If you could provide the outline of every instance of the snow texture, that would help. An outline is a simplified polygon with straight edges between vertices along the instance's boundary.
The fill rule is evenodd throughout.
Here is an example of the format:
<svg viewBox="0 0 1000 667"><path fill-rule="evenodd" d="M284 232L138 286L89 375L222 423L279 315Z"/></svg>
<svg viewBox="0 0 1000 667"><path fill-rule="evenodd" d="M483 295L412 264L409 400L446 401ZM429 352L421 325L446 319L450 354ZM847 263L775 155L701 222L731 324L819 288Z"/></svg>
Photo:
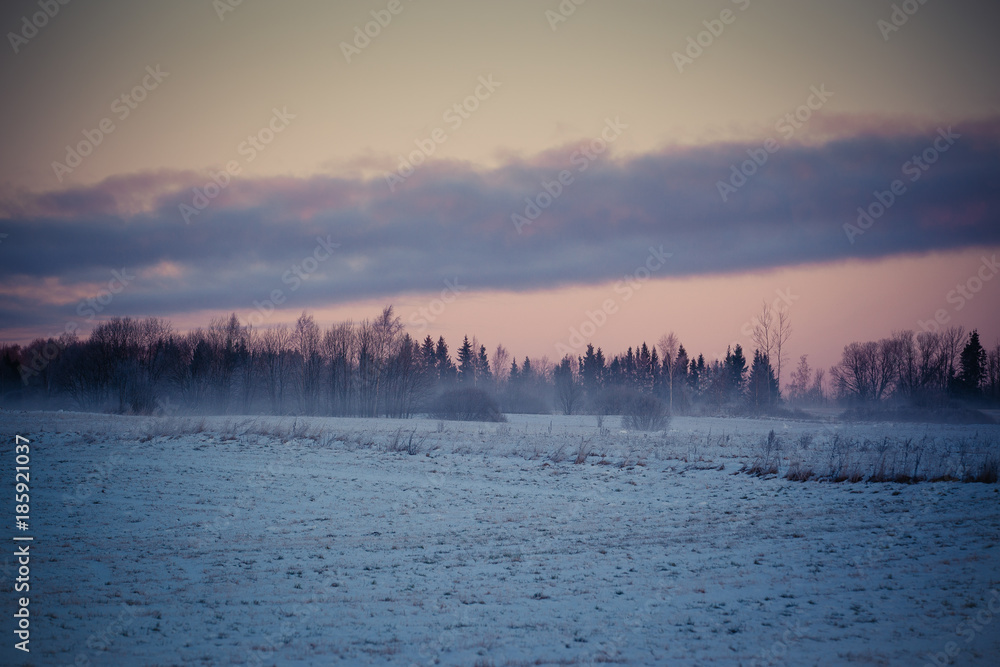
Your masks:
<svg viewBox="0 0 1000 667"><path fill-rule="evenodd" d="M801 441L820 449L832 430L861 440L910 437L945 448L966 439L997 444L1000 428L900 425L832 426L824 423L675 417L668 433L628 433L610 416L599 430L594 417L511 416L508 424L317 418L154 418L58 413L0 412L5 438L18 433L32 439L31 657L12 650L13 548L5 549L2 582L5 664L77 665L262 664L526 665L618 663L688 665L845 664L924 665L956 648L954 664L995 665L1000 649L1000 495L997 484L945 482L916 484L801 482L738 473L773 428L785 443ZM13 454L3 457L3 479L13 480Z"/></svg>

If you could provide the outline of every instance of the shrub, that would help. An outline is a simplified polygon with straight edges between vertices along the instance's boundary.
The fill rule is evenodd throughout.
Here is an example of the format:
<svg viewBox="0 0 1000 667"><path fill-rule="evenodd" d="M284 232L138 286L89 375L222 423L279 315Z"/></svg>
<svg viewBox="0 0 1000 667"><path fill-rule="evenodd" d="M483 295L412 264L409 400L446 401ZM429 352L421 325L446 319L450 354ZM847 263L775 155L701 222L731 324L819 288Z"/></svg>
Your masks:
<svg viewBox="0 0 1000 667"><path fill-rule="evenodd" d="M804 482L816 476L814 471L799 460L793 460L785 474L785 479L792 481L799 481ZM777 473L777 465L772 472Z"/></svg>
<svg viewBox="0 0 1000 667"><path fill-rule="evenodd" d="M657 397L638 393L627 402L623 411L623 427L630 430L647 431L656 431L665 430L669 424L670 416L667 405Z"/></svg>
<svg viewBox="0 0 1000 667"><path fill-rule="evenodd" d="M781 442L772 429L768 435L767 439L763 441L759 447L754 459L749 465L745 464L740 470L754 476L778 475L779 471L781 454Z"/></svg>
<svg viewBox="0 0 1000 667"><path fill-rule="evenodd" d="M407 437L403 432L403 428L399 428L395 433L391 441L388 442L386 449L391 452L404 452L412 456L419 453L426 437L421 437L415 442L416 429L410 432Z"/></svg>
<svg viewBox="0 0 1000 667"><path fill-rule="evenodd" d="M989 455L984 459L973 470L966 474L965 482L988 483L997 484L1000 477L1000 457L993 455Z"/></svg>
<svg viewBox="0 0 1000 667"><path fill-rule="evenodd" d="M619 386L613 385L598 390L589 399L589 410L598 416L613 415L624 415L630 402L636 397L636 391Z"/></svg>
<svg viewBox="0 0 1000 667"><path fill-rule="evenodd" d="M441 394L436 400L433 407L432 415L439 419L466 421L505 422L506 418L500 410L496 401L490 394L480 389L472 388L450 390Z"/></svg>

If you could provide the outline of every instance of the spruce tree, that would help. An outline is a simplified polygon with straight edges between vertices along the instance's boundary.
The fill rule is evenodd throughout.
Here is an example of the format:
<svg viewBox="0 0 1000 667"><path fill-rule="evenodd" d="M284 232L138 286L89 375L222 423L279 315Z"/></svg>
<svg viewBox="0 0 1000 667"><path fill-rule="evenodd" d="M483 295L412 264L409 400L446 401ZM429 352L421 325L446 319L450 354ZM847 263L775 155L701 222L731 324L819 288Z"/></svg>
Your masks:
<svg viewBox="0 0 1000 667"><path fill-rule="evenodd" d="M971 397L979 396L986 365L986 353L980 342L978 331L974 329L970 334L969 339L960 356L960 363L961 369L958 380L962 393Z"/></svg>
<svg viewBox="0 0 1000 667"><path fill-rule="evenodd" d="M475 360L473 350L467 335L464 337L463 343L458 353L458 377L461 382L473 382L475 375Z"/></svg>
<svg viewBox="0 0 1000 667"><path fill-rule="evenodd" d="M741 345L737 344L731 352L727 349L727 354L725 360L725 366L727 374L729 398L737 398L741 397L744 391L747 371L747 365Z"/></svg>
<svg viewBox="0 0 1000 667"><path fill-rule="evenodd" d="M484 382L489 380L491 376L488 357L486 349L484 345L481 345L479 350L478 357L476 361L476 378L477 382L483 381Z"/></svg>
<svg viewBox="0 0 1000 667"><path fill-rule="evenodd" d="M436 365L440 379L445 380L454 378L455 374L455 367L450 357L448 347L443 336L440 336L437 343L435 353Z"/></svg>
<svg viewBox="0 0 1000 667"><path fill-rule="evenodd" d="M759 350L755 350L753 361L750 372L747 391L748 404L752 411L756 413L772 411L777 405L778 391L776 376L767 356L762 354Z"/></svg>
<svg viewBox="0 0 1000 667"><path fill-rule="evenodd" d="M427 335L424 340L421 346L421 355L426 368L436 368L436 360L434 344L433 340L430 335Z"/></svg>

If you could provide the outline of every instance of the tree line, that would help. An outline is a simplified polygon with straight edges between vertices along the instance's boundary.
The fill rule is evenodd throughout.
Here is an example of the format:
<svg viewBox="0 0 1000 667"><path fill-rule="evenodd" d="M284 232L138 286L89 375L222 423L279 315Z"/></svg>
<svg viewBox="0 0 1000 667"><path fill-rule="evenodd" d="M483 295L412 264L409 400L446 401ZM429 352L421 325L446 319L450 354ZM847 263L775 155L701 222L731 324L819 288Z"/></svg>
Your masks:
<svg viewBox="0 0 1000 667"><path fill-rule="evenodd" d="M209 414L296 414L403 418L436 411L436 406L448 392L479 392L495 404L496 410L512 413L623 414L638 397L655 397L669 414L771 414L785 406L817 405L834 401L846 404L937 404L943 399L1000 403L1000 345L986 352L975 330L970 335L955 327L936 333L897 332L882 340L846 345L840 362L829 371L811 369L804 354L782 390L781 373L791 328L785 312L775 313L765 304L750 333L755 347L751 356L738 344L722 358L709 361L701 354L691 356L673 333L664 334L654 346L644 342L612 356L588 344L584 353L552 363L546 358L516 358L501 344L490 351L475 338L465 337L453 355L444 337L412 339L390 305L373 319L337 323L324 330L305 312L294 324L258 329L240 322L236 314L211 321L207 327L181 334L162 318L114 318L97 325L86 340L71 336L0 347L0 405L63 408L138 414L202 413Z"/></svg>
<svg viewBox="0 0 1000 667"><path fill-rule="evenodd" d="M922 407L938 406L950 399L964 400L975 404L1000 403L1000 342L988 351L982 346L977 329L967 334L962 327L951 327L940 331L900 331L878 341L854 342L844 348L841 361L832 370L835 391L840 398L850 404L892 404Z"/></svg>

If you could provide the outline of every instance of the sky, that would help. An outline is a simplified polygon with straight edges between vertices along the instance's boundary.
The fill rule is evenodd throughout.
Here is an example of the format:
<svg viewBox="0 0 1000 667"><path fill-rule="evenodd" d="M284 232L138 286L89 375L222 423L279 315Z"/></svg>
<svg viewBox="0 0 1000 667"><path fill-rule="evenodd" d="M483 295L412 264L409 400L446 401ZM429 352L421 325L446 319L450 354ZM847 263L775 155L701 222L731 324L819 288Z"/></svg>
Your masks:
<svg viewBox="0 0 1000 667"><path fill-rule="evenodd" d="M763 303L786 310L793 326L786 365L807 353L814 367L830 367L850 341L876 339L896 330L956 325L978 329L987 345L1000 339L1000 186L1000 44L995 35L1000 6L990 2L714 0L710 2L381 0L350 2L232 0L52 2L12 0L0 8L0 87L4 92L0 166L0 341L21 343L73 329L83 334L110 316L164 316L183 332L231 312L258 328L293 321L305 310L324 325L370 317L391 303L413 336L444 335L455 349L464 334L532 358L580 353L588 342L614 353L674 330L689 352L715 358L737 343L752 349L749 332Z"/></svg>

